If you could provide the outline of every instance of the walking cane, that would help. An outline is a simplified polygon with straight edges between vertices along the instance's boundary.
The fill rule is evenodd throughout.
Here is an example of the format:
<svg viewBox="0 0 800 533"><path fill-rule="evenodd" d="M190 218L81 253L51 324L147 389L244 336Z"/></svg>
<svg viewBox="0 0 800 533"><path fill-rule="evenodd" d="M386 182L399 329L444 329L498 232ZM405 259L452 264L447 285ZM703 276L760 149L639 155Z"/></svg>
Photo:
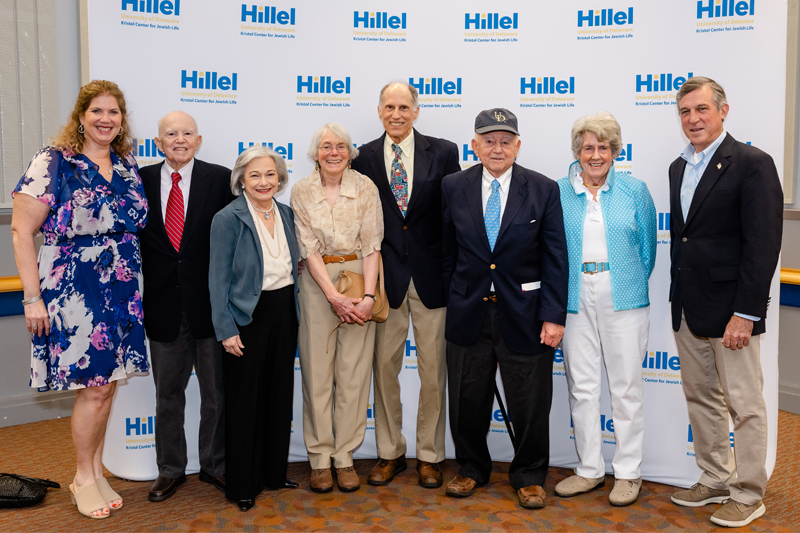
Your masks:
<svg viewBox="0 0 800 533"><path fill-rule="evenodd" d="M512 446L516 452L515 442L515 438L503 401L495 380L494 387L494 392L500 408L512 445Z"/></svg>

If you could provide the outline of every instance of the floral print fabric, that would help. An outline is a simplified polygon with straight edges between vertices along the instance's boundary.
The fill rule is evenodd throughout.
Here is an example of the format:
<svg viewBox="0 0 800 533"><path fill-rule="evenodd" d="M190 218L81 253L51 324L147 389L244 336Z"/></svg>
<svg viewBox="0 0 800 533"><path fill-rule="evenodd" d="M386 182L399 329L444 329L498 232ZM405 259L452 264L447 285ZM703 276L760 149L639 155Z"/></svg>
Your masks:
<svg viewBox="0 0 800 533"><path fill-rule="evenodd" d="M34 157L12 195L19 193L28 194L49 206L50 211L41 229L45 239L38 257L41 294L50 316L50 336L32 335L32 359L30 385L41 390L62 390L104 385L133 372L148 371L142 310L141 257L137 232L146 225L148 206L133 155L121 160L112 152L113 175L110 183L101 175L97 166L83 155L48 146Z"/></svg>

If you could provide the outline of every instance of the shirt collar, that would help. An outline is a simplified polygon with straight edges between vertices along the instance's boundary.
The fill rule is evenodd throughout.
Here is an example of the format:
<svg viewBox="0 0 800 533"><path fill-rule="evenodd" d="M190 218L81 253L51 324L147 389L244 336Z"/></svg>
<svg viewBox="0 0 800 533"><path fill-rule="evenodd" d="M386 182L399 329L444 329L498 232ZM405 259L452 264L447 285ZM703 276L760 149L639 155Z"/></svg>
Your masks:
<svg viewBox="0 0 800 533"><path fill-rule="evenodd" d="M496 179L499 181L501 190L507 192L509 189L509 185L513 169L513 165L506 171L500 177L496 178L490 174L486 167L483 167L482 176L482 187L487 191L491 192L491 185L493 180Z"/></svg>
<svg viewBox="0 0 800 533"><path fill-rule="evenodd" d="M584 184L582 176L580 174L583 170L579 160L575 160L570 166L569 171L569 178L571 184L575 190L576 194L581 194L590 192ZM609 191L614 181L615 171L615 165L613 160L606 179L606 180L602 187L599 188L600 191Z"/></svg>
<svg viewBox="0 0 800 533"><path fill-rule="evenodd" d="M339 192L339 196L343 196L353 198L357 198L355 171L349 168L344 171ZM311 186L312 188L312 197L314 203L320 203L326 201L327 197L321 183L321 178L318 170L315 170L312 175L313 177Z"/></svg>
<svg viewBox="0 0 800 533"><path fill-rule="evenodd" d="M413 129L406 138L401 141L398 145L401 149L403 154L407 157L412 157L414 150L414 131ZM392 146L394 142L388 134L386 134L384 144L386 150L390 153L394 153Z"/></svg>
<svg viewBox="0 0 800 533"><path fill-rule="evenodd" d="M728 133L724 129L715 141L710 144L706 149L699 153L695 153L694 147L690 142L686 147L681 154L681 157L691 165L696 165L704 161L710 160Z"/></svg>
<svg viewBox="0 0 800 533"><path fill-rule="evenodd" d="M181 176L181 180L186 179L191 177L194 164L194 157L189 162L177 171ZM169 166L165 158L164 163L164 167L169 177L175 170Z"/></svg>

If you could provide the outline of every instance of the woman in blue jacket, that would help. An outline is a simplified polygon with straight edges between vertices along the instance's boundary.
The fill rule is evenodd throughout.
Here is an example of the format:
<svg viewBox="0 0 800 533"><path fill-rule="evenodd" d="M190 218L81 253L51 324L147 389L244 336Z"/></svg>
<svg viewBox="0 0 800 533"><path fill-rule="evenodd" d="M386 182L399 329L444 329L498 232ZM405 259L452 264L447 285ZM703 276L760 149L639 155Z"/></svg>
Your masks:
<svg viewBox="0 0 800 533"><path fill-rule="evenodd" d="M298 487L286 478L292 414L294 358L296 352L299 315L297 303L298 252L292 209L273 198L286 184L289 176L283 158L271 149L256 145L240 153L232 172L230 189L238 198L214 216L211 231L210 290L213 322L217 338L224 345L223 372L226 425L226 497L237 501L240 509L246 511L253 507L256 497L264 487L271 488Z"/></svg>
<svg viewBox="0 0 800 533"><path fill-rule="evenodd" d="M646 185L629 175L615 172L614 159L619 156L622 145L620 126L611 114L603 112L578 118L572 129L572 151L577 160L570 166L569 175L559 181L569 257L568 313L563 341L563 348L575 442L580 463L574 475L560 482L554 489L559 496L573 496L603 485L605 476L600 426L601 365L606 364L617 445L612 464L616 481L609 497L611 505L624 506L637 500L641 484L640 469L643 445L643 385L641 367L649 336L649 279L655 263L656 245L656 213L654 204Z"/></svg>

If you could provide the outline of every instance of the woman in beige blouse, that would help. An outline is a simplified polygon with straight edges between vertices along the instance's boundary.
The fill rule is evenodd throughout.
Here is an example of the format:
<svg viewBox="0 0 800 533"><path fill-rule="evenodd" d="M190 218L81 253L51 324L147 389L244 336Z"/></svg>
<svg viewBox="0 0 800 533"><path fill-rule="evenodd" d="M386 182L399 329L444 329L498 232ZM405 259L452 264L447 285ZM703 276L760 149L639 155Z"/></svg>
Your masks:
<svg viewBox="0 0 800 533"><path fill-rule="evenodd" d="M314 172L294 185L291 191L291 205L295 215L295 226L301 258L305 259L306 269L299 277L300 293L299 354L302 373L304 438L312 471L309 484L314 492L329 492L333 486L331 464L336 470L337 483L341 491L354 491L361 485L353 466L352 452L361 444L365 431L376 323L370 321L374 297L366 293L363 298L349 298L337 292L334 285L342 269L364 274L365 287L375 287L378 275L380 246L383 236L383 217L377 188L369 178L349 168L349 162L358 155L347 130L339 124L328 123L314 134L308 154L317 164ZM342 325L329 336L329 332L341 321Z"/></svg>

